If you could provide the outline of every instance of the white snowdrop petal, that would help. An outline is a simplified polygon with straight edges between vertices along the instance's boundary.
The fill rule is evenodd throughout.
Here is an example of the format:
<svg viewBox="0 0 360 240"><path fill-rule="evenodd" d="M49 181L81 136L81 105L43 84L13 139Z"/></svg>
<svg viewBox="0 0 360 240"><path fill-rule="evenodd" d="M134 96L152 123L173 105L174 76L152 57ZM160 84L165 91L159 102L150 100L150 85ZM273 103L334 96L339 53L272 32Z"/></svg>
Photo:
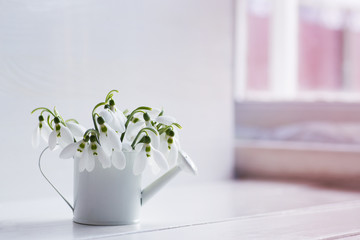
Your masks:
<svg viewBox="0 0 360 240"><path fill-rule="evenodd" d="M135 159L134 160L133 173L136 175L138 175L142 173L145 169L147 162L147 157L145 151L146 150L141 150L137 155Z"/></svg>
<svg viewBox="0 0 360 240"><path fill-rule="evenodd" d="M167 158L170 166L174 166L175 165L178 158L178 147L174 144L172 144Z"/></svg>
<svg viewBox="0 0 360 240"><path fill-rule="evenodd" d="M66 124L69 129L73 135L73 136L78 137L82 137L84 134L86 130L82 125L76 123L70 122L69 122Z"/></svg>
<svg viewBox="0 0 360 240"><path fill-rule="evenodd" d="M161 134L160 141L160 147L158 148L165 157L167 157L169 152L168 146L167 139L165 136L165 134L163 134L162 136Z"/></svg>
<svg viewBox="0 0 360 240"><path fill-rule="evenodd" d="M101 132L100 135L99 140L101 145L103 149L106 153L108 155L110 155L112 151L112 146L110 145L112 145L105 133Z"/></svg>
<svg viewBox="0 0 360 240"><path fill-rule="evenodd" d="M123 152L121 151L114 151L112 154L111 159L112 163L114 166L116 168L121 170L125 168L126 164L126 158Z"/></svg>
<svg viewBox="0 0 360 240"><path fill-rule="evenodd" d="M95 159L93 158L89 158L89 152L85 152L83 157L84 157L86 165L85 163L85 166L87 171L90 172L94 170L95 166Z"/></svg>
<svg viewBox="0 0 360 240"><path fill-rule="evenodd" d="M122 123L123 123L124 125L127 120L127 118L125 116L122 111L117 108L115 108L115 114Z"/></svg>
<svg viewBox="0 0 360 240"><path fill-rule="evenodd" d="M35 148L39 146L40 138L40 128L37 126L34 130L32 136L32 146Z"/></svg>
<svg viewBox="0 0 360 240"><path fill-rule="evenodd" d="M160 172L160 169L158 165L157 165L152 157L148 158L148 165L149 165L151 169L153 174L156 175Z"/></svg>
<svg viewBox="0 0 360 240"><path fill-rule="evenodd" d="M41 137L46 141L44 142L48 142L49 136L52 130L51 129L47 124L43 124L41 131Z"/></svg>
<svg viewBox="0 0 360 240"><path fill-rule="evenodd" d="M82 156L81 158L77 158L79 163L79 171L82 172L85 170L86 166L86 159Z"/></svg>
<svg viewBox="0 0 360 240"><path fill-rule="evenodd" d="M54 150L56 146L57 142L57 133L54 129L50 134L49 139L48 141L50 150Z"/></svg>
<svg viewBox="0 0 360 240"><path fill-rule="evenodd" d="M164 170L166 170L169 168L168 161L167 163L166 159L162 153L156 149L155 150L152 146L152 156L154 160L159 167Z"/></svg>
<svg viewBox="0 0 360 240"><path fill-rule="evenodd" d="M66 145L71 143L74 142L73 136L70 130L68 130L70 129L64 126L61 126L60 130L61 138L60 136L62 143L63 141Z"/></svg>
<svg viewBox="0 0 360 240"><path fill-rule="evenodd" d="M108 138L111 144L112 145L110 146L116 150L121 151L122 147L122 144L120 140L120 136L117 134L116 133L113 129L109 129L108 127Z"/></svg>
<svg viewBox="0 0 360 240"><path fill-rule="evenodd" d="M175 140L176 138L179 142L180 141L180 137L178 128L176 127L174 127L173 130L175 134L174 139Z"/></svg>
<svg viewBox="0 0 360 240"><path fill-rule="evenodd" d="M93 162L95 163L96 157L97 159L96 155L94 155L93 149L92 151L90 147L89 147L87 152L85 153L84 151L84 156L83 156L86 160L85 163L85 167L88 167L86 166L91 165L92 161ZM87 154L87 158L86 158L86 154ZM88 163L89 161L90 163L90 164Z"/></svg>
<svg viewBox="0 0 360 240"><path fill-rule="evenodd" d="M109 111L112 116L112 121L108 123L114 130L121 133L125 131L125 127L118 118L115 114L114 112L110 111Z"/></svg>
<svg viewBox="0 0 360 240"><path fill-rule="evenodd" d="M103 168L107 168L111 167L111 161L110 159L104 151L101 146L97 145L99 147L96 150L98 154L98 159L102 165Z"/></svg>
<svg viewBox="0 0 360 240"><path fill-rule="evenodd" d="M144 145L143 143L138 143L140 144L135 145L135 150L136 152L140 152L142 149Z"/></svg>
<svg viewBox="0 0 360 240"><path fill-rule="evenodd" d="M59 157L63 159L66 159L71 158L75 155L76 151L79 146L81 142L74 142L76 143L72 143L66 146L60 153Z"/></svg>
<svg viewBox="0 0 360 240"><path fill-rule="evenodd" d="M157 150L160 146L160 138L158 134L157 136L154 132L150 131L147 131L149 135L149 136L151 139L151 143ZM157 130L153 128L155 131Z"/></svg>
<svg viewBox="0 0 360 240"><path fill-rule="evenodd" d="M180 149L181 149L181 147L180 142L178 138L173 138L174 142L175 145L176 143L177 148Z"/></svg>
<svg viewBox="0 0 360 240"><path fill-rule="evenodd" d="M109 110L102 110L99 114L100 116L104 118L105 122L109 123L111 122L113 117L111 113L110 114Z"/></svg>
<svg viewBox="0 0 360 240"><path fill-rule="evenodd" d="M123 142L122 145L122 150L126 152L130 152L133 151L133 150L130 143L128 142Z"/></svg>
<svg viewBox="0 0 360 240"><path fill-rule="evenodd" d="M135 123L130 123L127 129L125 136L128 140L132 142L135 138L139 131L144 127L145 127L145 123L143 121L139 121L134 124Z"/></svg>
<svg viewBox="0 0 360 240"><path fill-rule="evenodd" d="M151 108L153 109L147 112L149 115L151 119L156 119L161 112L162 111L161 109L153 108Z"/></svg>
<svg viewBox="0 0 360 240"><path fill-rule="evenodd" d="M176 119L174 117L168 116L160 116L158 117L157 117L155 121L162 124L166 125L170 125L175 122L176 122Z"/></svg>

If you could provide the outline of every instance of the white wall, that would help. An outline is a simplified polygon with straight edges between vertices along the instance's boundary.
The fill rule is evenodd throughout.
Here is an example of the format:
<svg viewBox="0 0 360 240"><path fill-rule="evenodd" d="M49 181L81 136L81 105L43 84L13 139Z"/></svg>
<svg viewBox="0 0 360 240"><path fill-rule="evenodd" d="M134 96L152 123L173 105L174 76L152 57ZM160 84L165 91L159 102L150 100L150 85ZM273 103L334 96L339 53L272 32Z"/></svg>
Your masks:
<svg viewBox="0 0 360 240"><path fill-rule="evenodd" d="M40 150L31 148L31 134L37 123L37 116L29 115L32 109L39 106L56 107L67 118L74 117L86 126L91 128L90 111L97 102L102 101L108 90L115 89L120 90L117 103L123 108L132 108L139 105L146 105L165 108L169 114L174 115L183 126L181 140L183 147L192 157L199 167L199 176L195 178L184 174L176 180L180 183L223 179L230 176L232 171L232 135L231 56L231 25L232 11L231 0L154 0L150 1L88 0L69 1L63 0L24 0L12 1L0 0L0 99L2 108L1 121L2 128L1 133L0 201L39 197L54 196L54 193L41 177L37 167L37 160ZM51 177L68 195L71 191L72 173L72 160L59 160L56 153L46 153L44 167Z"/></svg>

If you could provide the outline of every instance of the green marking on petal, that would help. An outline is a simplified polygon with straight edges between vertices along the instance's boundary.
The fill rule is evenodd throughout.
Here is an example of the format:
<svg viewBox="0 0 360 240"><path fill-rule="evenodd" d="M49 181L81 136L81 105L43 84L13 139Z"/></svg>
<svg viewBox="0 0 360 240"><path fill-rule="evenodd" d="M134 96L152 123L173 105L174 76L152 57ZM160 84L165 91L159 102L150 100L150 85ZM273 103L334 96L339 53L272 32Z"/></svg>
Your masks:
<svg viewBox="0 0 360 240"><path fill-rule="evenodd" d="M107 127L104 125L101 126L101 131L105 133L107 132Z"/></svg>
<svg viewBox="0 0 360 240"><path fill-rule="evenodd" d="M132 122L135 124L136 123L139 121L139 118L133 118Z"/></svg>

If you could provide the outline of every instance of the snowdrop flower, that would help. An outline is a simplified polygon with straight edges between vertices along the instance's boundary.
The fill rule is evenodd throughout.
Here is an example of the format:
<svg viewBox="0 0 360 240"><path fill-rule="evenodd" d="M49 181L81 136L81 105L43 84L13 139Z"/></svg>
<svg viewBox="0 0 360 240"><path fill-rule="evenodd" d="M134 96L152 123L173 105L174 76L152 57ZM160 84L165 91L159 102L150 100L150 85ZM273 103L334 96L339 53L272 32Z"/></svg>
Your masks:
<svg viewBox="0 0 360 240"><path fill-rule="evenodd" d="M133 174L137 175L141 174L145 169L147 165L159 167L161 169L167 170L169 167L167 162L165 158L161 152L154 148L151 144L151 138L148 136L144 136L138 145L142 148L141 149L134 160ZM153 170L154 172L154 168L152 168Z"/></svg>
<svg viewBox="0 0 360 240"><path fill-rule="evenodd" d="M88 142L89 141L89 137L88 136L78 142L72 143L65 147L60 153L60 158L64 159L73 158L79 161L79 171L82 172L86 169L89 173L93 170L95 166L95 162L94 158L89 158L89 146L90 146Z"/></svg>
<svg viewBox="0 0 360 240"><path fill-rule="evenodd" d="M100 135L99 139L105 152L110 156L112 165L120 170L125 168L126 164L126 159L124 154L122 151L122 144L120 140L120 136L110 127L106 124L104 119L101 117L96 118L100 128L100 130L99 128Z"/></svg>
<svg viewBox="0 0 360 240"><path fill-rule="evenodd" d="M118 109L116 108L115 103L113 99L112 98L109 102L109 108L107 108L99 113L99 115L103 117L104 119L110 126L112 128L116 131L120 133L126 132L125 131L125 123L127 120L127 119L123 113Z"/></svg>
<svg viewBox="0 0 360 240"><path fill-rule="evenodd" d="M66 124L69 129L75 138L76 137L83 137L84 134L86 130L85 127L84 127L78 123L72 122L67 122Z"/></svg>
<svg viewBox="0 0 360 240"><path fill-rule="evenodd" d="M144 121L142 121L138 118L134 118L134 119L130 121L126 130L125 135L125 139L126 139L130 142L132 142L135 138L137 134L140 130L146 126Z"/></svg>
<svg viewBox="0 0 360 240"><path fill-rule="evenodd" d="M129 142L132 142L139 131L144 127L151 128L156 132L158 132L156 128L155 129L151 123L151 120L150 115L146 112L144 113L143 114L142 119L140 118L134 118L132 122L129 125L126 132L125 136ZM152 140L152 144L156 149L160 147L160 142L159 135L158 135L151 131L149 131L148 134Z"/></svg>
<svg viewBox="0 0 360 240"><path fill-rule="evenodd" d="M47 144L51 130L49 126L44 122L44 118L41 114L39 117L39 123L37 127L35 129L32 136L32 143L33 147L37 147L39 146L40 138L41 136Z"/></svg>
<svg viewBox="0 0 360 240"><path fill-rule="evenodd" d="M96 136L95 135L91 135L90 138L90 147L88 148L89 160L92 161L99 161L101 164L103 168L107 168L111 167L111 161L109 157L106 154L101 145L98 144L96 140L97 140Z"/></svg>
<svg viewBox="0 0 360 240"><path fill-rule="evenodd" d="M126 166L126 158L123 152L121 151L114 150L111 155L111 162L114 167L120 170L124 169Z"/></svg>
<svg viewBox="0 0 360 240"><path fill-rule="evenodd" d="M157 117L156 117L155 121L162 124L169 126L176 122L176 119L174 117L168 116L159 116Z"/></svg>
<svg viewBox="0 0 360 240"><path fill-rule="evenodd" d="M110 155L110 153L114 150L121 151L122 147L122 144L120 140L120 136L106 123L104 119L101 116L97 118L97 121L99 125L99 139L102 146L105 151Z"/></svg>
<svg viewBox="0 0 360 240"><path fill-rule="evenodd" d="M73 136L70 130L65 126L61 124L60 125L60 121L58 117L55 117L54 120L55 126L53 130L50 134L49 139L49 146L50 150L54 150L57 144L58 144L62 147L64 147L73 142L74 142Z"/></svg>
<svg viewBox="0 0 360 240"><path fill-rule="evenodd" d="M178 152L180 148L180 145L175 135L175 131L169 128L161 137L161 144L160 149L161 151L167 159L170 166L171 166L175 165L178 158Z"/></svg>

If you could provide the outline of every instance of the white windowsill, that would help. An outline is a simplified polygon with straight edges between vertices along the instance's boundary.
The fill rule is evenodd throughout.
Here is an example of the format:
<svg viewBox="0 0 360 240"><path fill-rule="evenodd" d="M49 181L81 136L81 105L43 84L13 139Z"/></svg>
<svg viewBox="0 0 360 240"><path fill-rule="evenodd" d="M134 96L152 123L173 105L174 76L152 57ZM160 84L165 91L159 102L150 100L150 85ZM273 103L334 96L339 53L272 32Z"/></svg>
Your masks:
<svg viewBox="0 0 360 240"><path fill-rule="evenodd" d="M355 145L320 143L289 142L271 141L243 140L238 140L236 143L235 153L236 159L236 169L239 177L245 177L291 179L296 179L335 183L343 185L355 186L359 185L358 180L360 176L360 148Z"/></svg>

